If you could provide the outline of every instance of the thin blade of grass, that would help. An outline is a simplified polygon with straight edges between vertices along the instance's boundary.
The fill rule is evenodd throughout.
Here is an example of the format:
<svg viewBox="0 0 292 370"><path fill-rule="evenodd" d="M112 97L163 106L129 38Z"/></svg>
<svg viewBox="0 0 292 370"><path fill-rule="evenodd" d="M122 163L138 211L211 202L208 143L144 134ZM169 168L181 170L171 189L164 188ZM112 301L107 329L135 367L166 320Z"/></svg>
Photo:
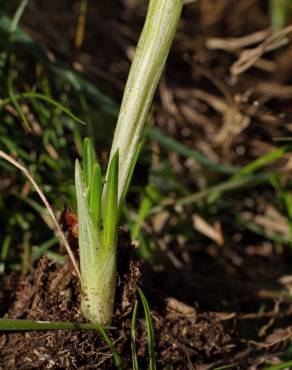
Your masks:
<svg viewBox="0 0 292 370"><path fill-rule="evenodd" d="M239 180L252 175L258 170L272 162L283 157L285 154L292 151L292 145L287 145L282 147L281 147L274 150L270 152L265 154L258 158L252 161L245 166L239 170L227 181L232 182L235 180ZM214 192L211 197L212 197L212 202L215 202L221 195L219 191L218 192Z"/></svg>
<svg viewBox="0 0 292 370"><path fill-rule="evenodd" d="M86 21L88 7L88 3L87 0L81 0L80 7L80 11L78 21L75 38L75 47L78 49L82 46L84 38L85 33Z"/></svg>
<svg viewBox="0 0 292 370"><path fill-rule="evenodd" d="M148 342L149 360L149 369L152 370L156 370L155 354L154 345L154 335L151 316L149 305L145 296L143 292L140 287L137 287L137 290L141 299L144 311L146 323L147 333Z"/></svg>
<svg viewBox="0 0 292 370"><path fill-rule="evenodd" d="M274 150L270 152L265 154L260 157L249 163L238 171L232 178L233 179L238 179L245 176L250 175L259 169L278 159L282 158L285 154L292 151L292 145L287 145L282 147L281 147Z"/></svg>
<svg viewBox="0 0 292 370"><path fill-rule="evenodd" d="M165 202L165 204L157 206L152 208L149 214L153 214L158 213L168 206L175 205L179 205L184 206L201 201L205 198L213 193L220 194L220 196L225 192L244 188L253 187L265 183L269 183L274 179L276 175L272 173L260 173L260 174L248 176L237 180L229 180L208 188L200 191L194 194L176 199L174 202Z"/></svg>
<svg viewBox="0 0 292 370"><path fill-rule="evenodd" d="M69 82L77 92L84 92L90 99L94 104L98 104L101 109L113 117L117 117L119 109L118 105L110 98L83 77L77 72L71 69L53 63L47 60L50 70L61 80Z"/></svg>
<svg viewBox="0 0 292 370"><path fill-rule="evenodd" d="M19 100L26 99L35 100L39 100L44 101L57 108L64 112L67 116L80 123L84 125L85 125L85 122L78 117L62 104L60 103L48 96L40 93L34 92L27 92L23 93L19 93L14 95L14 99ZM11 103L12 101L10 97L0 101L0 107L4 107Z"/></svg>
<svg viewBox="0 0 292 370"><path fill-rule="evenodd" d="M17 27L13 35L13 41L16 42L32 52L59 80L69 82L74 89L78 92L82 92L86 94L94 104L98 104L101 109L113 117L117 117L119 110L119 106L115 103L113 99L106 95L91 83L88 81L77 72L71 69L50 60L47 55L46 51L42 48L40 44L34 40L31 36L18 27ZM0 27L3 32L10 33L11 23L11 19L5 16L0 16ZM0 62L1 64L1 57Z"/></svg>
<svg viewBox="0 0 292 370"><path fill-rule="evenodd" d="M235 219L238 224L244 225L247 229L258 235L263 236L267 239L277 243L280 243L284 245L291 245L291 241L290 238L286 238L283 235L271 232L258 225L252 220L246 220L239 215Z"/></svg>
<svg viewBox="0 0 292 370"><path fill-rule="evenodd" d="M7 259L11 243L12 239L11 235L6 235L2 243L0 250L0 259L1 261L5 261Z"/></svg>
<svg viewBox="0 0 292 370"><path fill-rule="evenodd" d="M16 30L22 15L25 10L25 9L28 4L29 0L22 0L19 5L16 11L12 20L10 31L12 34Z"/></svg>
<svg viewBox="0 0 292 370"><path fill-rule="evenodd" d="M132 364L133 370L139 370L137 355L136 342L136 323L137 315L138 301L135 301L134 307L133 310L131 325L131 348L132 360Z"/></svg>
<svg viewBox="0 0 292 370"><path fill-rule="evenodd" d="M222 193L243 188L256 186L263 183L269 182L275 175L271 173L265 173L261 174L249 176L235 180L230 180L201 191L195 194L188 196L180 198L176 203L183 206L195 202L199 201L204 198L205 198L213 193Z"/></svg>
<svg viewBox="0 0 292 370"><path fill-rule="evenodd" d="M12 60L15 59L11 57L12 64L11 62L11 64L8 72L7 87L8 93L12 103L14 107L18 114L22 124L25 130L30 131L31 131L31 128L28 121L19 104L17 98L16 100L14 91L13 82L13 70L12 66L14 64Z"/></svg>
<svg viewBox="0 0 292 370"><path fill-rule="evenodd" d="M38 246L35 246L32 252L32 259L36 260L38 259L51 248L58 243L58 239L56 237L52 237L54 238L51 238L46 241Z"/></svg>
<svg viewBox="0 0 292 370"><path fill-rule="evenodd" d="M220 370L232 368L234 365L233 364L231 365L225 365L218 367L212 370Z"/></svg>
<svg viewBox="0 0 292 370"><path fill-rule="evenodd" d="M5 66L8 55L9 45L11 41L13 41L14 36L20 20L22 15L24 12L28 4L29 0L21 0L21 1L14 14L13 19L10 20L9 27L7 27L8 35L9 36L3 37L5 47L1 50L0 55L0 76L2 76L4 67Z"/></svg>
<svg viewBox="0 0 292 370"><path fill-rule="evenodd" d="M292 367L292 361L287 361L289 362L286 362L279 364L267 367L266 367L262 370L277 370L286 369L290 367L291 365Z"/></svg>
<svg viewBox="0 0 292 370"><path fill-rule="evenodd" d="M193 159L205 167L209 168L217 172L221 173L230 174L234 174L237 170L237 168L232 166L219 163L211 160L206 157L200 153L196 151L189 149L188 147L174 139L169 136L163 134L155 128L149 128L149 138L158 142L162 146L166 148L167 150L174 151L187 158L191 158Z"/></svg>
<svg viewBox="0 0 292 370"><path fill-rule="evenodd" d="M139 208L137 217L134 224L131 229L131 236L132 240L136 240L140 236L143 223L149 214L151 207L157 202L160 197L160 194L158 190L154 185L150 184L148 185L147 185L145 189L145 193L141 201L140 202L140 206Z"/></svg>
<svg viewBox="0 0 292 370"><path fill-rule="evenodd" d="M0 318L0 331L24 331L47 330L99 330L104 332L104 328L98 324L94 323L95 324L89 323L81 323L59 322L55 322L37 321L17 319L6 319ZM112 329L114 328L108 327L106 329Z"/></svg>
<svg viewBox="0 0 292 370"><path fill-rule="evenodd" d="M107 335L106 331L101 325L97 324L94 325L96 325L99 327L98 329L101 334L103 337L103 338L107 344L112 353L114 359L115 365L118 370L122 370L122 363L121 359L116 350L112 341L108 335Z"/></svg>

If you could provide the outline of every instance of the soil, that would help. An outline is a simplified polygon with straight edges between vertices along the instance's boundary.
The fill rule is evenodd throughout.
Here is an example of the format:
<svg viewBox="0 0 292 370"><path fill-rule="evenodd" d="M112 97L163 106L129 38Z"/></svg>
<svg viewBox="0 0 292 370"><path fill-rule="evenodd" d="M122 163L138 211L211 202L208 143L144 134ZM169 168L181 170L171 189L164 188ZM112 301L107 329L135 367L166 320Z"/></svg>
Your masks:
<svg viewBox="0 0 292 370"><path fill-rule="evenodd" d="M231 354L238 341L234 331L234 325L225 325L226 318L208 313L200 313L194 308L174 298L162 299L164 293L157 291L157 305L153 306L152 315L154 328L156 352L160 354L157 358L158 369L171 364L178 369L182 369L195 358L197 365L204 362L205 368L210 368L216 364L216 359ZM108 369L115 368L112 356L106 344L98 333L93 331L70 331L61 330L48 332L34 332L2 334L0 338L0 369L58 369ZM34 272L29 277L19 280L15 274L5 279L2 291L6 292L7 296L2 296L1 303L10 298L10 306L5 317L57 322L61 321L76 322L85 322L79 311L79 303L80 292L78 280L69 260L62 267L58 267L43 256ZM124 368L131 368L131 345L130 341L131 313L133 303L136 298L135 287L138 282L140 275L139 263L131 259L126 265L123 257L122 270L120 265L120 284L118 288L115 313L112 325L117 329L110 332L114 344L122 358ZM139 317L137 325L138 359L140 368L147 368L147 358L148 354L147 337L144 318ZM12 282L15 284L14 297L9 296ZM211 363L206 367L205 359L210 359Z"/></svg>
<svg viewBox="0 0 292 370"><path fill-rule="evenodd" d="M209 198L187 206L165 207L164 212L147 220L145 237L155 239L156 252L151 262L137 262L129 240L121 237L119 251L119 281L113 325L116 329L108 332L127 370L132 368L130 335L133 303L138 299L136 284L140 285L149 301L154 329L157 369L186 369L205 370L227 365L231 369L256 370L291 359L292 325L291 273L292 259L290 244L269 237L271 231L290 239L286 212L280 204L281 192L291 180L291 153L285 156L269 165L267 169L281 173L281 183L275 192L275 181L219 199L216 204ZM192 149L198 150L209 158L228 165L242 166L277 147L276 138L290 137L292 129L291 42L282 48L279 44L271 53L270 22L266 1L250 0L198 0L185 6L175 41L155 100L154 123L157 128ZM79 2L65 1L32 1L22 24L55 58L81 73L119 102L130 64L130 57L144 19L145 7L135 0L120 0L114 8L107 0L94 1L89 7L86 37L81 49L73 48ZM79 310L79 284L69 261L61 267L44 258L31 266L29 274L24 278L14 271L2 278L0 293L0 317L55 321L84 322ZM112 353L97 331L53 331L0 334L0 369L115 369ZM226 174L216 173L163 148L151 141L152 158L151 169L162 168L165 159L169 162L181 186L196 192L226 180ZM145 316L140 302L136 333L139 369L147 369L149 360ZM146 185L149 166L143 159L137 170L138 182ZM265 235L254 232L249 223L264 228ZM164 179L164 185L171 201L175 195ZM200 233L191 234L200 220ZM140 198L130 194L130 201L138 203ZM202 220L213 226L210 238L210 230Z"/></svg>
<svg viewBox="0 0 292 370"><path fill-rule="evenodd" d="M284 310L285 302L277 300L277 309L263 313L242 313L231 311L206 311L196 305L186 303L190 297L200 297L200 302L209 301L220 302L221 296L228 300L228 288L232 289L233 301L239 293L252 306L252 301L255 306L260 287L245 286L244 281L230 282L228 277L220 279L215 270L209 278L204 275L194 274L192 270L179 272L166 262L161 268L162 257L159 264L143 264L134 258L133 248L123 232L123 240L119 247L118 271L119 279L113 323L115 330L110 330L109 334L122 360L122 366L127 369L131 369L131 344L130 340L131 320L133 304L137 299L136 284L142 285L147 297L151 297L151 312L154 330L156 356L158 369L170 368L177 369L213 369L223 363L231 365L235 369L257 369L259 364L271 357L274 361L291 338L290 326L284 326L284 329L272 328L276 319L286 325L292 312L291 308ZM60 330L41 332L18 332L0 335L0 369L116 369L111 352L99 333L94 331L79 331ZM60 267L43 257L27 278L21 278L15 273L5 277L2 286L0 300L1 314L8 318L26 319L56 322L85 322L79 311L80 303L80 285L69 259ZM140 307L136 329L137 351L139 368L143 369L148 367L148 351L147 332L143 311ZM257 341L244 339L247 329L251 334L257 322L257 330L271 333L262 341ZM282 309L280 314L279 309L281 304Z"/></svg>

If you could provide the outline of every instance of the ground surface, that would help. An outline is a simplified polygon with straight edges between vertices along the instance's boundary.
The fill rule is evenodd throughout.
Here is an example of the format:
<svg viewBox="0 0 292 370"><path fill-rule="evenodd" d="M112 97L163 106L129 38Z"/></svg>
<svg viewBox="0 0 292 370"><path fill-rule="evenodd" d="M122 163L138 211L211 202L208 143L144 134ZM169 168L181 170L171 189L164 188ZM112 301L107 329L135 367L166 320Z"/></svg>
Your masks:
<svg viewBox="0 0 292 370"><path fill-rule="evenodd" d="M288 31L272 38L267 1L198 0L185 6L175 41L155 99L152 121L153 127L163 134L162 139L152 130L136 172L124 220L138 246L134 253L141 261L140 267L124 258L120 272L121 281L113 325L117 328L110 335L126 369L132 368L130 334L132 310L136 298L132 282L138 279L149 301L153 320L157 369L214 369L225 365L232 369L263 369L291 360L292 260L290 231L292 222L291 173L291 147L281 139L291 137L292 123L291 44ZM5 125L1 134L29 154L29 158L1 138L1 148L21 158L45 188L56 209L63 209L58 203L59 193L74 208L73 195L65 187L71 187L74 158L79 155L79 138L89 134L93 136L101 163L105 164L116 117L116 110L121 97L133 52L145 15L145 2L136 0L116 1L115 8L111 2L101 0L88 6L84 43L79 49L74 46L79 12L79 1L31 1L20 25L42 46L48 61L36 56L36 48L27 49L22 45L12 48L17 57L14 69L15 88L20 91L37 89L50 93L57 99L68 105L89 124L81 129L53 118L52 113L26 102L22 107L28 116L34 131L28 133L21 129L19 116L11 105L3 111ZM5 261L5 274L1 274L0 307L1 316L43 320L81 322L78 296L79 288L69 263L60 267L51 260L58 261L63 252L55 241L46 259L38 260L35 246L50 238L52 227L35 204L38 199L32 195L26 182L19 179L20 175L4 167L1 185L0 219L4 237L9 233L13 234L11 250ZM111 351L97 333L61 331L0 334L0 369L58 368L71 369L115 369ZM51 66L57 61L59 68L77 71L104 94L102 98L90 89L77 94ZM148 365L147 333L143 311L140 306L136 331L139 368L146 369ZM29 244L31 258L25 259L24 247ZM139 218L146 207L146 214L139 225ZM120 245L121 250L130 248L127 242ZM240 172L238 168L254 163ZM57 139L51 131L51 123L57 135ZM271 152L274 158L262 157ZM22 272L13 271L15 266ZM252 162L261 157L261 162Z"/></svg>

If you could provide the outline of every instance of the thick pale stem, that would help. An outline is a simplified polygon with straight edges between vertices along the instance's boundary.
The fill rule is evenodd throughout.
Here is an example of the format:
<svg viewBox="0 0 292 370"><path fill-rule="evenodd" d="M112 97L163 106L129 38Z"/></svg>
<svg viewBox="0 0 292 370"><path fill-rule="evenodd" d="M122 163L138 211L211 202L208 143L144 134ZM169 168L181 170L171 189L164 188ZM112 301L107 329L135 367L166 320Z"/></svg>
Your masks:
<svg viewBox="0 0 292 370"><path fill-rule="evenodd" d="M111 323L113 312L116 284L116 248L114 247L109 255L106 256L100 255L97 267L94 271L95 271L94 275L92 274L82 281L82 288L83 294L81 304L81 310L84 316L85 317L92 322L97 322L103 325L110 325Z"/></svg>
<svg viewBox="0 0 292 370"><path fill-rule="evenodd" d="M111 322L114 302L116 283L116 238L112 238L112 245L108 245L104 248L99 234L99 230L93 221L91 212L88 207L87 190L82 175L82 171L78 161L76 161L75 174L75 181L77 200L77 205L79 225L79 251L82 293L81 309L84 316L89 320L93 322L97 322L103 325L109 325Z"/></svg>
<svg viewBox="0 0 292 370"><path fill-rule="evenodd" d="M183 0L150 0L146 21L138 44L127 82L115 133L111 150L111 158L119 148L119 169L118 202L120 203L127 179L137 146L141 138L146 118L148 112L171 45L180 15L183 4Z"/></svg>
<svg viewBox="0 0 292 370"><path fill-rule="evenodd" d="M101 232L92 219L92 213L88 208L87 188L93 171L87 171L82 179L81 169L77 161L76 166L76 187L79 229L79 242L80 268L82 279L83 300L81 305L84 316L94 322L96 321L102 324L110 324L112 315L116 282L116 248L118 216L126 187L141 145L139 144L148 112L173 39L183 4L183 0L150 0L147 17L130 72L113 141L106 180L102 197L101 212L105 229ZM82 170L86 171L94 159L87 142L87 156Z"/></svg>

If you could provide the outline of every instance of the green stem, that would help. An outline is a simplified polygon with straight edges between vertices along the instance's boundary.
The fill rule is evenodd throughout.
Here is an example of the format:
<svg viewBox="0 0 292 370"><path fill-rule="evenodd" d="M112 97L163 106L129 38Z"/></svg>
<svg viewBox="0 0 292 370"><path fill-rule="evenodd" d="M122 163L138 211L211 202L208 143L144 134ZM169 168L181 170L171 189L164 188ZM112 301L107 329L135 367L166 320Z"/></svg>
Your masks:
<svg viewBox="0 0 292 370"><path fill-rule="evenodd" d="M136 149L142 136L146 119L157 85L165 64L180 16L183 4L183 0L150 0L146 21L138 44L127 82L119 115L111 150L110 161L114 154L119 150L119 173L118 196L119 207L123 195L123 191L127 182L127 178L135 155ZM103 199L106 192L104 190Z"/></svg>
<svg viewBox="0 0 292 370"><path fill-rule="evenodd" d="M117 276L116 269L117 223L121 208L135 164L141 150L144 127L147 115L149 109L172 42L183 4L183 0L150 0L148 12L146 20L130 72L113 141L105 183L102 196L101 207L96 203L96 195L91 192L100 190L100 186L90 188L93 162L93 150L88 140L85 140L83 171L83 178L81 168L77 160L75 170L75 176L79 230L79 249L83 296L81 304L83 315L90 320L105 325L110 324L113 310ZM99 228L99 222L93 219L94 213L98 213L102 219L103 228ZM94 206L90 208L89 204L98 206L100 212L93 212ZM88 200L88 185L89 187L89 203Z"/></svg>

